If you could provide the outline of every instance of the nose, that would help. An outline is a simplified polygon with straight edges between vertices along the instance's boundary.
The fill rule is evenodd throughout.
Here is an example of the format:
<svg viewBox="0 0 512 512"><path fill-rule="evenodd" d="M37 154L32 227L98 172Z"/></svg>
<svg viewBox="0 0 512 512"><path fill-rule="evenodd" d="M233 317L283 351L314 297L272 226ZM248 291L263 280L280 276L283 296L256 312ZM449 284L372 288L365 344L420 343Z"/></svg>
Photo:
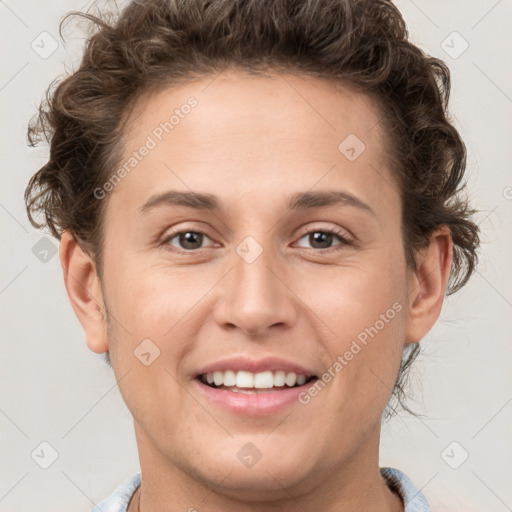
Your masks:
<svg viewBox="0 0 512 512"><path fill-rule="evenodd" d="M238 328L247 335L253 337L264 337L269 334L269 330L278 328L284 330L292 327L297 320L298 310L295 296L287 283L289 275L285 266L274 257L271 249L262 247L263 251L255 260L245 259L235 251L232 260L232 269L216 288L217 296L215 311L215 319L218 325L225 329L233 329Z"/></svg>

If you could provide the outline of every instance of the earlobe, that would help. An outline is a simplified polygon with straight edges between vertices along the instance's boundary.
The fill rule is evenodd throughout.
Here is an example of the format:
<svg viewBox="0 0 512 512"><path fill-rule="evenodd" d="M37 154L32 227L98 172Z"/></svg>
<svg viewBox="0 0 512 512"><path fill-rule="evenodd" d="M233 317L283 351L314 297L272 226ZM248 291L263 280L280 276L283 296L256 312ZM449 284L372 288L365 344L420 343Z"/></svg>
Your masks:
<svg viewBox="0 0 512 512"><path fill-rule="evenodd" d="M440 315L453 259L453 245L449 227L443 226L431 235L429 245L418 254L416 271L412 271L409 279L407 323L405 343L415 343L420 341L431 329Z"/></svg>
<svg viewBox="0 0 512 512"><path fill-rule="evenodd" d="M100 283L95 264L69 231L65 231L61 236L59 253L62 266L65 286L72 306L85 332L88 347L95 353L105 353L108 349L108 343L106 329L104 300L102 294Z"/></svg>

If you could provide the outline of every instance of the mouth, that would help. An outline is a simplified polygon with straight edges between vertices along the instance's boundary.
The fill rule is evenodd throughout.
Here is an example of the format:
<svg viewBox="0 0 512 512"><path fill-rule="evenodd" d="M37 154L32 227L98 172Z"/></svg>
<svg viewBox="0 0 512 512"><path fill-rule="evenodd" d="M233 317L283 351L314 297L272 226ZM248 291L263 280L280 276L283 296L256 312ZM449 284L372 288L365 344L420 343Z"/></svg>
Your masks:
<svg viewBox="0 0 512 512"><path fill-rule="evenodd" d="M225 359L214 362L200 369L192 380L194 389L212 406L221 410L240 417L268 417L278 414L283 414L291 407L300 404L300 395L319 378L314 369L286 359L268 355L257 359L241 354ZM301 408L301 413L309 414L312 409Z"/></svg>
<svg viewBox="0 0 512 512"><path fill-rule="evenodd" d="M309 384L318 379L315 375L310 375L283 370L271 371L270 370L257 373L246 371L227 370L225 371L215 371L201 374L196 378L203 384L214 389L246 394L257 394L282 392L291 388L300 388Z"/></svg>

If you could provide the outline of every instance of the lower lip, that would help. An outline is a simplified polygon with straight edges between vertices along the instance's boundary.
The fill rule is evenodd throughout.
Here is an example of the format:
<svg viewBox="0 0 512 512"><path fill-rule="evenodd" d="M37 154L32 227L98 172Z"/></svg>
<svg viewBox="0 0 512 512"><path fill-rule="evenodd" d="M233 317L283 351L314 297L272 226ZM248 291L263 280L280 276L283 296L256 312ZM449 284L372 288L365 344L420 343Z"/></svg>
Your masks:
<svg viewBox="0 0 512 512"><path fill-rule="evenodd" d="M307 389L314 381L309 382L301 386L290 388L284 388L266 393L260 391L256 393L247 393L235 392L224 389L213 388L203 383L197 378L193 380L193 385L208 399L218 406L235 413L247 416L258 416L271 415L280 412L294 403L298 403L298 396Z"/></svg>

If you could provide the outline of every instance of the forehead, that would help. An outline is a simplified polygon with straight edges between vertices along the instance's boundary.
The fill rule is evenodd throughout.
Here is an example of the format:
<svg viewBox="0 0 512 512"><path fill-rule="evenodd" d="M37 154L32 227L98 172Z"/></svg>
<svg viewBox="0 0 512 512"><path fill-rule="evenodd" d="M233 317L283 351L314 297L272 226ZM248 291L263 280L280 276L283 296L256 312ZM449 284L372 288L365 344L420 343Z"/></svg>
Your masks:
<svg viewBox="0 0 512 512"><path fill-rule="evenodd" d="M209 135L203 139L202 144L216 146L219 138L225 139L226 135L236 138L242 138L249 132L281 132L308 138L312 144L324 139L326 144L351 133L357 134L369 146L381 149L382 128L380 124L379 107L375 99L350 84L294 73L268 72L264 75L250 73L244 70L228 69L219 74L200 77L188 83L169 87L153 94L141 96L135 106L124 137L127 143L132 143L143 134L151 133L159 123L168 121L176 110L178 115L192 96L198 104L192 111L193 117L201 123L181 123L184 119L183 115L172 128L173 136L189 127L187 134L191 142L194 135Z"/></svg>
<svg viewBox="0 0 512 512"><path fill-rule="evenodd" d="M369 96L345 84L301 75L276 72L263 76L236 70L227 70L218 75L205 76L185 84L172 86L150 95L141 96L134 108L123 139L124 153L122 165L129 161L144 145L152 147L129 171L129 175L113 190L113 197L124 191L124 198L139 203L160 188L207 190L231 195L247 194L249 185L256 196L260 193L268 196L277 191L296 186L297 190L312 187L320 180L325 187L333 186L343 180L349 189L363 186L370 195L382 195L383 176L387 171L387 156L378 107Z"/></svg>

